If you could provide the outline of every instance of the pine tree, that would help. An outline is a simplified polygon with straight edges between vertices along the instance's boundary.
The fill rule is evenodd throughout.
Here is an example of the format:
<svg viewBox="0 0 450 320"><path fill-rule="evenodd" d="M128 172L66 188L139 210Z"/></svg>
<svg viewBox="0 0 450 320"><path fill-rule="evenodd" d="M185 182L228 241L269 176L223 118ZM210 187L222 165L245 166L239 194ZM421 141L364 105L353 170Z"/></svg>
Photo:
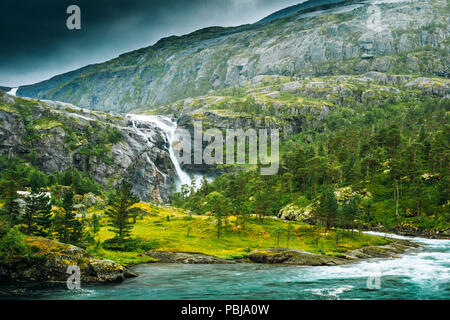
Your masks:
<svg viewBox="0 0 450 320"><path fill-rule="evenodd" d="M25 209L25 213L22 218L23 223L26 225L26 233L30 234L44 237L49 235L49 230L51 226L51 213L52 205L51 207L50 197L44 193L40 192L34 189L29 196L25 200L26 205Z"/></svg>
<svg viewBox="0 0 450 320"><path fill-rule="evenodd" d="M285 172L283 176L283 186L285 182L286 183L288 187L291 202L295 201L294 200L293 185L293 178L294 178L292 173L289 172Z"/></svg>
<svg viewBox="0 0 450 320"><path fill-rule="evenodd" d="M91 220L92 232L95 239L96 234L97 235L100 230L100 217L98 215L94 213Z"/></svg>
<svg viewBox="0 0 450 320"><path fill-rule="evenodd" d="M38 191L43 187L45 186L45 175L37 170L33 170L33 171L29 179L29 185L33 191L37 192Z"/></svg>
<svg viewBox="0 0 450 320"><path fill-rule="evenodd" d="M352 222L356 219L358 212L358 207L356 199L352 198L344 203L343 205L342 212L343 224L345 228L350 228L348 227L354 228L354 223Z"/></svg>
<svg viewBox="0 0 450 320"><path fill-rule="evenodd" d="M66 243L73 243L78 242L81 227L81 223L76 219L76 214L73 207L73 192L71 188L65 191L63 195L62 203L62 207L57 213L53 220L53 227L56 232L59 236L59 241Z"/></svg>
<svg viewBox="0 0 450 320"><path fill-rule="evenodd" d="M75 214L73 208L73 192L71 188L64 193L63 200L63 208L64 214L63 219L64 223L63 238L63 242L68 242L70 239L70 234L73 230L74 223L75 219Z"/></svg>
<svg viewBox="0 0 450 320"><path fill-rule="evenodd" d="M319 203L319 216L324 223L327 230L332 226L337 217L338 211L338 204L334 194L333 188L329 186L325 187L324 191L321 193Z"/></svg>
<svg viewBox="0 0 450 320"><path fill-rule="evenodd" d="M78 245L82 245L85 238L85 232L84 223L82 219L76 218L73 221L72 228L70 236L70 243Z"/></svg>
<svg viewBox="0 0 450 320"><path fill-rule="evenodd" d="M276 242L275 244L278 249L279 247L279 246L281 235L284 231L284 229L280 226L279 226L274 230L275 232L275 238Z"/></svg>
<svg viewBox="0 0 450 320"><path fill-rule="evenodd" d="M138 212L137 208L131 208L134 204L139 202L139 198L132 191L132 186L128 181L124 181L115 190L110 199L110 206L112 207L105 212L109 219L108 226L112 227L108 230L115 233L115 239L121 246L130 238L132 229L133 229L135 220L134 218Z"/></svg>
<svg viewBox="0 0 450 320"><path fill-rule="evenodd" d="M208 183L207 179L205 175L204 174L201 181L201 185L199 191L202 196L206 196L208 193Z"/></svg>
<svg viewBox="0 0 450 320"><path fill-rule="evenodd" d="M218 192L211 192L206 198L207 205L208 207L215 216L217 220L216 230L217 232L217 238L219 239L221 234L222 226L222 221L223 217L228 215L229 210L229 206L227 198L222 194Z"/></svg>
<svg viewBox="0 0 450 320"><path fill-rule="evenodd" d="M18 201L17 201L19 196L17 192L20 188L21 183L21 179L19 175L14 171L10 170L5 173L5 179L1 182L0 187L2 199L3 199L4 205L1 209L2 212L6 214L13 223L15 223L18 221L20 214L20 207Z"/></svg>
<svg viewBox="0 0 450 320"><path fill-rule="evenodd" d="M232 204L233 208L236 218L236 228L238 225L240 219L242 226L243 230L245 226L245 222L246 216L245 218L246 211L244 206L245 198L245 183L248 181L243 171L239 171L235 177L233 197Z"/></svg>
<svg viewBox="0 0 450 320"><path fill-rule="evenodd" d="M285 247L289 248L289 243L291 236L294 236L295 234L295 228L291 225L293 224L288 223L286 233L286 242L287 246Z"/></svg>
<svg viewBox="0 0 450 320"><path fill-rule="evenodd" d="M263 222L264 218L267 214L270 198L270 192L266 183L261 179L263 177L258 177L255 182L254 191L255 203L254 207L255 211L255 213L260 221ZM256 171L259 172L261 171Z"/></svg>

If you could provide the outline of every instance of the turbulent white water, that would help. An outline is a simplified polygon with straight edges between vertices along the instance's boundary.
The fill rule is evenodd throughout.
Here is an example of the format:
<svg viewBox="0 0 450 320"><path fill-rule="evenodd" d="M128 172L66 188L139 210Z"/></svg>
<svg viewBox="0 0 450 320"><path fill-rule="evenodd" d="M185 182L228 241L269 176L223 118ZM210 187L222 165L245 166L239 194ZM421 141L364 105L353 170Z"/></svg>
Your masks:
<svg viewBox="0 0 450 320"><path fill-rule="evenodd" d="M13 96L17 96L16 95L18 88L12 88L11 90L6 93Z"/></svg>
<svg viewBox="0 0 450 320"><path fill-rule="evenodd" d="M405 299L409 300L426 299L435 299L446 300L450 299L450 280L449 276L450 258L450 240L436 240L386 235L396 238L406 238L424 245L418 249L413 249L398 258L364 260L351 265L335 266L305 267L241 263L218 265L194 265L162 264L140 265L133 268L139 277L126 280L122 284L104 286L104 285L83 286L81 290L69 290L63 285L46 286L29 284L24 287L13 285L0 287L0 299L148 299L157 300L162 299L183 300L202 299L239 300L282 299L360 299L364 300L383 299ZM372 289L368 285L368 279L379 277L378 287ZM384 236L386 234L369 232L369 233Z"/></svg>
<svg viewBox="0 0 450 320"><path fill-rule="evenodd" d="M143 122L152 123L153 124L164 132L167 138L169 145L168 151L172 162L174 166L179 180L177 184L177 191L181 191L181 186L185 184L190 185L191 181L191 177L182 169L176 156L173 147L173 141L175 136L175 132L177 128L177 123L173 121L168 117L164 116L158 116L138 115L130 114L126 116L131 120Z"/></svg>

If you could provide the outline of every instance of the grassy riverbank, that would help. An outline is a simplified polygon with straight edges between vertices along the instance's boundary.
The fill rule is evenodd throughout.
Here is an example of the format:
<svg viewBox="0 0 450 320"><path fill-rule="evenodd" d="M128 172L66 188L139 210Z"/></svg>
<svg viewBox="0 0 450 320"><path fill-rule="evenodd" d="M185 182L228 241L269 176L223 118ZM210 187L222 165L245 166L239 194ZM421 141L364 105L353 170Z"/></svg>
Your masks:
<svg viewBox="0 0 450 320"><path fill-rule="evenodd" d="M148 204L141 203L136 205L141 209L142 214L137 220L132 232L132 237L138 240L136 248L129 252L110 250L100 247L90 246L87 250L99 258L108 259L123 264L129 264L155 262L153 258L138 256L148 250L157 251L201 253L225 259L244 258L252 250L275 247L290 248L332 256L340 256L347 251L371 245L384 245L390 243L389 239L344 231L318 229L301 222L290 222L289 245L288 242L288 223L278 219L267 217L261 222L253 216L248 218L244 228L235 226L235 217L230 217L227 225L224 225L222 233L219 239L217 238L215 217L208 215L191 215L171 207L158 208ZM114 237L113 233L108 230L106 219L101 219L102 226L97 236L97 240L104 241Z"/></svg>

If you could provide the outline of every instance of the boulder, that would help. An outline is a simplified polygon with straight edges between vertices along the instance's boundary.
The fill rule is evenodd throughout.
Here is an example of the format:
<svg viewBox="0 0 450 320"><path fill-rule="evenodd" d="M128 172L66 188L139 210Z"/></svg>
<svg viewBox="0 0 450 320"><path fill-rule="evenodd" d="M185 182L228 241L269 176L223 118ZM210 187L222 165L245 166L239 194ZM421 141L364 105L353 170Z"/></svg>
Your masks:
<svg viewBox="0 0 450 320"><path fill-rule="evenodd" d="M352 250L343 254L343 258L350 260L362 259L377 258L383 258L398 257L402 254L407 250L411 248L417 248L421 246L416 243L406 240L401 240L397 239L386 245L382 246L368 246L357 249Z"/></svg>
<svg viewBox="0 0 450 320"><path fill-rule="evenodd" d="M26 260L22 260L12 265L0 264L0 280L5 281L60 282L66 282L70 275L67 271L69 266L78 266L80 269L81 283L97 283L120 282L127 278L137 276L125 267L108 260L100 260L95 258L84 250L78 247L42 238L27 238L26 243L33 248L33 253L30 259Z"/></svg>
<svg viewBox="0 0 450 320"><path fill-rule="evenodd" d="M91 207L95 205L99 202L99 199L92 193L88 193L84 195L83 200L83 204L87 207Z"/></svg>
<svg viewBox="0 0 450 320"><path fill-rule="evenodd" d="M315 266L338 265L349 263L344 259L334 257L315 254L304 251L294 249L272 248L262 250L258 250L251 252L247 257L253 262L259 263L276 264L300 265L307 266Z"/></svg>
<svg viewBox="0 0 450 320"><path fill-rule="evenodd" d="M280 97L280 92L276 91L266 94L267 97L274 99L276 99Z"/></svg>
<svg viewBox="0 0 450 320"><path fill-rule="evenodd" d="M406 240L396 240L391 241L389 244L382 246L368 246L342 253L339 257L317 254L294 249L276 248L272 248L260 250L255 250L248 255L249 260L256 263L279 264L293 265L310 266L323 266L348 264L360 259L379 258L395 258L406 252L408 249L420 247L422 245Z"/></svg>
<svg viewBox="0 0 450 320"><path fill-rule="evenodd" d="M287 205L279 211L278 216L280 218L284 220L293 221L297 221L297 220L309 223L312 222L313 217L312 210L312 205L309 205L305 207L301 207L295 204L292 203Z"/></svg>
<svg viewBox="0 0 450 320"><path fill-rule="evenodd" d="M234 261L225 260L209 255L198 253L174 252L161 252L151 251L141 255L144 256L148 256L158 260L162 263L169 263L192 264L225 264L234 263Z"/></svg>

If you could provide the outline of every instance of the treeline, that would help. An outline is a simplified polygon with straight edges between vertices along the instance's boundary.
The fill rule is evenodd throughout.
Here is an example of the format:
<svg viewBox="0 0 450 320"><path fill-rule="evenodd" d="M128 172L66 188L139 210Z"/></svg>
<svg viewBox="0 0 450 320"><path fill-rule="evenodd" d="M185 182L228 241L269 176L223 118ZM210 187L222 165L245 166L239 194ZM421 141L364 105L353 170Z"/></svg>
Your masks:
<svg viewBox="0 0 450 320"><path fill-rule="evenodd" d="M89 173L83 173L77 170L78 169L69 168L63 171L52 174L46 174L39 170L33 163L35 163L33 152L29 155L29 162L17 157L5 155L0 155L0 184L3 185L9 181L16 186L17 190L48 188L60 186L68 186L72 187L75 193L81 195L91 192L95 194L100 194L102 189L100 185L93 179Z"/></svg>
<svg viewBox="0 0 450 320"><path fill-rule="evenodd" d="M361 224L391 227L406 223L420 228L445 230L449 227L450 216L448 208L449 190L450 127L448 123L449 99L438 100L426 97L423 101L411 101L393 104L364 105L360 104L337 108L330 113L319 128L306 128L299 134L283 143L279 174L272 176L260 176L259 169L222 175L209 185L205 182L198 191L194 192L192 186L186 186L181 193L174 195L172 204L201 214L211 210L207 200L214 195L215 200L223 197L224 209L220 212L239 216L241 223L245 223L245 215L256 214L261 220L266 216L275 214L290 202L300 207L312 206L316 222L329 227L342 225L350 227L355 220ZM342 194L334 206L335 193ZM352 190L345 194L344 189Z"/></svg>
<svg viewBox="0 0 450 320"><path fill-rule="evenodd" d="M63 172L47 175L37 169L20 158L3 155L0 159L0 195L3 205L0 210L2 222L2 232L15 226L24 234L58 239L63 242L82 245L87 239L81 219L77 219L77 214L82 215L74 210L74 196L89 193L100 194L101 187L88 175L84 175L76 169L68 169ZM56 212L52 211L53 204L59 208ZM20 192L25 192L21 196Z"/></svg>
<svg viewBox="0 0 450 320"><path fill-rule="evenodd" d="M108 200L100 203L110 229L116 236L104 245L119 250L126 248L130 239L130 232L136 220L137 210L131 207L140 200L133 194L131 183L124 181L114 189L104 191L88 174L84 174L75 169L68 169L63 172L47 175L43 173L33 166L21 159L5 155L0 157L0 212L0 262L9 264L22 260L28 251L23 248L27 247L24 243L25 236L39 236L86 248L98 242L97 235L101 226L101 218L97 213L87 218L85 206L75 204L87 194L92 193Z"/></svg>

